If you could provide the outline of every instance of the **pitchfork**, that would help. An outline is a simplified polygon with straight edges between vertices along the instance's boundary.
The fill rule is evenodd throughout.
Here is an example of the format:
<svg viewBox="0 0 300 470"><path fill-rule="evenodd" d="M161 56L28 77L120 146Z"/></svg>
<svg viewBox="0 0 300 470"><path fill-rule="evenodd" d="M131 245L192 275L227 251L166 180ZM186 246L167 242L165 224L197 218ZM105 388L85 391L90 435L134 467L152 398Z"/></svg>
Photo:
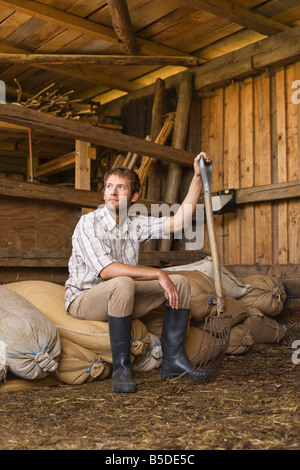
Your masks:
<svg viewBox="0 0 300 470"><path fill-rule="evenodd" d="M217 375L224 356L228 348L230 337L232 318L230 315L224 315L225 306L218 253L214 226L213 217L211 190L210 186L212 173L212 163L206 166L203 154L200 154L200 159L199 164L204 190L204 202L212 259L214 278L214 282L217 310L217 315L206 317L204 326L202 340L195 361L194 371L191 375L190 382L195 383L206 383ZM209 335L208 343L203 348L203 342L205 334ZM203 356L199 362L200 353Z"/></svg>

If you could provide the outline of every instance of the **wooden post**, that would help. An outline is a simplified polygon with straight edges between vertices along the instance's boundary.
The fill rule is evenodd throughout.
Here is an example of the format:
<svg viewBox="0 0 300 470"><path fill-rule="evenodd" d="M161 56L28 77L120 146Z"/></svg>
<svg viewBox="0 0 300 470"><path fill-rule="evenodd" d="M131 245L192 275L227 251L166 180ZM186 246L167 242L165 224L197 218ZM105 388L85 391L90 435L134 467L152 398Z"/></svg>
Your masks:
<svg viewBox="0 0 300 470"><path fill-rule="evenodd" d="M173 147L179 149L184 149L187 135L193 84L193 75L187 71L182 74L182 78L180 86L175 120L172 144ZM169 203L173 203L177 202L180 186L182 167L179 165L171 163L169 166L167 177L165 184L163 200ZM160 251L166 251L171 250L172 238L160 241Z"/></svg>
<svg viewBox="0 0 300 470"><path fill-rule="evenodd" d="M76 153L75 158L75 189L90 190L90 167L89 148L90 144L82 141L76 140L76 144L75 149Z"/></svg>
<svg viewBox="0 0 300 470"><path fill-rule="evenodd" d="M107 2L112 20L112 22L121 50L126 54L132 55L136 55L140 53L140 49L139 45L135 36L134 30L131 22L127 4L125 0L109 0Z"/></svg>
<svg viewBox="0 0 300 470"><path fill-rule="evenodd" d="M75 151L75 189L79 189L89 191L91 190L91 164L90 159L91 161L90 143L82 141L76 140ZM82 215L89 212L89 209L85 208L82 208Z"/></svg>
<svg viewBox="0 0 300 470"><path fill-rule="evenodd" d="M163 117L165 113L165 83L162 79L158 78L156 81L154 101L152 110L151 131L151 141L154 143L162 127L162 123ZM147 198L151 200L159 201L161 197L161 163L159 160L155 160L148 177L148 181ZM157 240L152 240L144 246L142 250L149 251L154 251L157 247Z"/></svg>

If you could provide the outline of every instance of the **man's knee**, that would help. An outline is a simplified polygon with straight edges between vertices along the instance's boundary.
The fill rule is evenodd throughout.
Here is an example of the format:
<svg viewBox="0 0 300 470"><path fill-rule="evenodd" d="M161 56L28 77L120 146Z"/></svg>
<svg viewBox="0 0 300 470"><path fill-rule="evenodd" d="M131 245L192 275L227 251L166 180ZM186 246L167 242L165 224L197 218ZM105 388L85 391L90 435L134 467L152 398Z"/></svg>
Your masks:
<svg viewBox="0 0 300 470"><path fill-rule="evenodd" d="M180 306L183 308L188 308L190 303L191 292L191 288L190 284L188 280L185 276L177 274L172 274L170 277L176 288L179 294L180 300Z"/></svg>
<svg viewBox="0 0 300 470"><path fill-rule="evenodd" d="M134 279L131 278L126 276L121 276L114 278L114 286L113 290L115 294L116 293L125 297L129 297L134 296L135 288L135 283Z"/></svg>

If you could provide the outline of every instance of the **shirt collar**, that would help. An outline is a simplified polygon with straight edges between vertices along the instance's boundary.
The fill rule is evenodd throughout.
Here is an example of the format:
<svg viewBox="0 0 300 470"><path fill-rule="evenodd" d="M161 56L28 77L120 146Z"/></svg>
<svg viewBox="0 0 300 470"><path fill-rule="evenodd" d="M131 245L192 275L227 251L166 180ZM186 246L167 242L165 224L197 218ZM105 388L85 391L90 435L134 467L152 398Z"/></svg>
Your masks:
<svg viewBox="0 0 300 470"><path fill-rule="evenodd" d="M103 208L102 206L103 214L107 223L108 230L111 231L117 226L116 220L114 219L107 208L107 207L105 204ZM128 214L125 219L124 219L122 223L119 227L122 233L126 232L129 228L128 224L130 220L128 216Z"/></svg>

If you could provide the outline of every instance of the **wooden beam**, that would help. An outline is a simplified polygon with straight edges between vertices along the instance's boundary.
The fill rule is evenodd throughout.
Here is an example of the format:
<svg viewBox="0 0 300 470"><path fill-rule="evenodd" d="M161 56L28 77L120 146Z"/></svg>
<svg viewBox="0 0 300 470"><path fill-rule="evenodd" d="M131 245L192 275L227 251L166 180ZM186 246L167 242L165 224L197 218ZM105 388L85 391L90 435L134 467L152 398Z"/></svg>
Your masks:
<svg viewBox="0 0 300 470"><path fill-rule="evenodd" d="M94 37L113 44L118 45L118 39L115 34L114 29L80 17L33 0L0 0L0 5L37 18L57 24L69 29L77 31L90 37ZM142 53L153 55L190 55L170 47L159 44L145 39L137 38Z"/></svg>
<svg viewBox="0 0 300 470"><path fill-rule="evenodd" d="M125 54L135 55L140 53L140 47L135 36L134 30L131 21L126 0L108 0L107 2L111 17L113 26L117 37L120 48Z"/></svg>
<svg viewBox="0 0 300 470"><path fill-rule="evenodd" d="M48 54L22 53L0 53L0 63L11 64L26 64L35 66L48 64L57 65L55 64L82 65L103 65L107 66L116 65L128 66L137 65L135 66L156 65L163 66L168 65L188 67L199 65L199 60L197 57L189 56L156 56L126 55L94 55L72 54Z"/></svg>
<svg viewBox="0 0 300 470"><path fill-rule="evenodd" d="M102 197L99 193L60 186L41 184L35 184L30 182L18 181L5 178L0 178L0 196L13 197L17 198L50 201L57 203L69 205L76 207L80 207L97 208L102 201Z"/></svg>
<svg viewBox="0 0 300 470"><path fill-rule="evenodd" d="M236 190L236 204L240 204L257 203L273 201L294 198L300 198L300 181L291 181L289 182L285 182L253 187L247 188L241 188Z"/></svg>
<svg viewBox="0 0 300 470"><path fill-rule="evenodd" d="M49 176L71 168L75 166L75 152L70 152L70 153L54 159L37 167L35 172L35 176L39 177L42 176Z"/></svg>
<svg viewBox="0 0 300 470"><path fill-rule="evenodd" d="M43 113L9 103L0 105L0 120L35 129L47 131L49 135L59 135L69 137L114 149L146 155L166 161L188 166L193 166L194 157L190 152L165 146L147 141L146 140L123 134L119 132L108 129L93 126L85 122L69 120L61 117L53 116L49 114Z"/></svg>
<svg viewBox="0 0 300 470"><path fill-rule="evenodd" d="M140 89L142 86L135 82L122 79L122 78L97 71L88 69L85 67L80 68L82 64L69 64L68 67L62 65L49 63L41 64L37 63L33 65L42 69L54 71L58 74L66 75L75 78L88 82L103 85L110 89L113 88L127 92ZM8 45L0 44L0 53L19 54L27 54L28 51Z"/></svg>
<svg viewBox="0 0 300 470"><path fill-rule="evenodd" d="M235 79L242 79L252 75L257 75L269 68L274 68L294 62L300 58L300 25L291 30L280 33L270 38L264 39L254 44L249 45L236 51L234 51L212 60L194 69L195 79L194 84L196 90L226 85Z"/></svg>
<svg viewBox="0 0 300 470"><path fill-rule="evenodd" d="M258 32L264 35L269 36L276 34L279 32L285 31L290 29L290 27L255 12L251 11L246 8L231 1L227 0L183 0L185 3L198 9L206 11L222 18L227 19L232 22Z"/></svg>

